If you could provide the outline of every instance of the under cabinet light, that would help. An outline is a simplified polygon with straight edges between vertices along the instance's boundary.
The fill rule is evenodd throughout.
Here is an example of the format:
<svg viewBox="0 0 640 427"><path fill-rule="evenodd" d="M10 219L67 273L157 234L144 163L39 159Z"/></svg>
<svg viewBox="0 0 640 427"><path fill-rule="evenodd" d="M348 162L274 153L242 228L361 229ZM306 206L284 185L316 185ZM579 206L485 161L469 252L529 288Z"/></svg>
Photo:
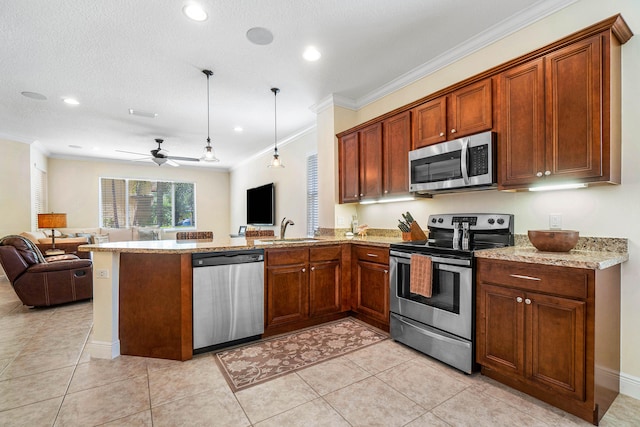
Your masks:
<svg viewBox="0 0 640 427"><path fill-rule="evenodd" d="M560 190L573 189L586 188L588 184L580 183L574 183L570 184L563 184L543 186L531 187L530 186L529 191L551 191Z"/></svg>
<svg viewBox="0 0 640 427"><path fill-rule="evenodd" d="M374 200L364 200L359 202L359 204L363 204L364 205L369 204L386 203L401 202L408 201L412 201L416 200L414 196L408 196L406 197L390 198L386 198Z"/></svg>

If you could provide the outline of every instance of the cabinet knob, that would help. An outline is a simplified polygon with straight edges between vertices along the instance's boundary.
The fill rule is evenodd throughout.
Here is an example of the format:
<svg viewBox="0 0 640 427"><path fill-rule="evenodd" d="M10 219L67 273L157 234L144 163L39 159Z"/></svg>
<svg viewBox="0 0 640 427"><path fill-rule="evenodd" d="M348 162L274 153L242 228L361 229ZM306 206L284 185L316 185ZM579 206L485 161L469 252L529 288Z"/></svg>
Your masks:
<svg viewBox="0 0 640 427"><path fill-rule="evenodd" d="M456 133L456 129L451 129L450 133L451 131L451 135L452 134Z"/></svg>
<svg viewBox="0 0 640 427"><path fill-rule="evenodd" d="M388 192L388 190L385 190L384 193L387 194Z"/></svg>
<svg viewBox="0 0 640 427"><path fill-rule="evenodd" d="M315 267L311 267L311 271L314 271L315 269Z"/></svg>
<svg viewBox="0 0 640 427"><path fill-rule="evenodd" d="M385 269L384 272L386 274L388 274L388 270Z"/></svg>
<svg viewBox="0 0 640 427"><path fill-rule="evenodd" d="M521 297L517 297L516 299L517 303L521 303L523 302L523 298Z"/></svg>
<svg viewBox="0 0 640 427"><path fill-rule="evenodd" d="M353 196L357 198L359 196L357 194L353 194L355 195Z"/></svg>
<svg viewBox="0 0 640 427"><path fill-rule="evenodd" d="M363 197L363 193L362 194L361 192L360 197Z"/></svg>
<svg viewBox="0 0 640 427"><path fill-rule="evenodd" d="M551 175L551 171L547 170L548 171L545 171L544 175L547 176Z"/></svg>
<svg viewBox="0 0 640 427"><path fill-rule="evenodd" d="M306 272L306 268L302 268L301 272L302 270L302 272Z"/></svg>
<svg viewBox="0 0 640 427"><path fill-rule="evenodd" d="M442 137L446 134L444 132L440 132L439 136Z"/></svg>
<svg viewBox="0 0 640 427"><path fill-rule="evenodd" d="M528 298L526 299L525 300L525 304L529 305L533 302Z"/></svg>
<svg viewBox="0 0 640 427"><path fill-rule="evenodd" d="M536 175L538 177L542 177L543 175L543 173L541 172L537 172Z"/></svg>

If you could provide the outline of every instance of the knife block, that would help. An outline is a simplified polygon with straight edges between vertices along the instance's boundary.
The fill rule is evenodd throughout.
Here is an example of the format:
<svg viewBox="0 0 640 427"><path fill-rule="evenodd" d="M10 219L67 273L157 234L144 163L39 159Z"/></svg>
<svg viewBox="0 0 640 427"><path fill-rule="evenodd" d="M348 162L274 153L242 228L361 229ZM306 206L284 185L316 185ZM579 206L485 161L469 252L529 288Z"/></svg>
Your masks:
<svg viewBox="0 0 640 427"><path fill-rule="evenodd" d="M421 228L416 221L415 221L410 224L411 230L410 232L402 232L402 241L406 241L427 240L427 237Z"/></svg>

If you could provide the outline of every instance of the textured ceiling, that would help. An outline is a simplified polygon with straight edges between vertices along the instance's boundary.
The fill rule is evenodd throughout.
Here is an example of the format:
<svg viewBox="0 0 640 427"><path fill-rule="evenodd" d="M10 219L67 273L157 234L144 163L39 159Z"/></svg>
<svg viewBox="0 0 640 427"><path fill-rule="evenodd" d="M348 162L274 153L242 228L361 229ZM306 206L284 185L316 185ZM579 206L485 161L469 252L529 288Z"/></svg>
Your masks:
<svg viewBox="0 0 640 427"><path fill-rule="evenodd" d="M95 157L128 160L139 156L117 153L115 149L144 153L155 148L154 138L165 138L164 148L176 156L200 157L206 141L207 123L206 79L201 69L211 69L211 140L221 163L198 165L204 167L229 168L241 161L274 145L274 102L270 87L278 87L278 139L283 140L314 125L315 115L310 108L332 94L359 107L391 89L410 72L414 75L435 59L480 41L485 44L559 9L576 0L250 0L197 0L209 14L208 20L198 23L185 18L181 9L188 1L172 0L100 1L3 0L0 4L0 38L3 52L0 64L0 138L26 142L38 141L50 155L57 157ZM273 43L263 46L251 44L244 35L252 27L267 27L274 35ZM315 45L323 55L318 62L307 62L300 56L307 45ZM128 108L159 114L153 119L128 115ZM47 101L34 100L21 95L24 90L44 94ZM61 101L66 96L78 98L80 105L71 107ZM243 133L233 132L235 126L242 126Z"/></svg>

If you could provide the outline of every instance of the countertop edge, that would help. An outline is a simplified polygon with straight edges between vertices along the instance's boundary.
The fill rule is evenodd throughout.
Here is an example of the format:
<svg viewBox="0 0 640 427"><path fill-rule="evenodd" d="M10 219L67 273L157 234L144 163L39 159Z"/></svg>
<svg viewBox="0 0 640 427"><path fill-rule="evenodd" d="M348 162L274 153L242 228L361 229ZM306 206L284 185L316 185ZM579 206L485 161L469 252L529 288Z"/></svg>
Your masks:
<svg viewBox="0 0 640 427"><path fill-rule="evenodd" d="M482 250L475 253L476 258L482 258L538 264L598 270L602 270L608 268L621 264L629 260L629 254L625 253L598 251L590 251L574 250L567 252L547 252L539 251L532 247L525 247L515 246L513 247Z"/></svg>

